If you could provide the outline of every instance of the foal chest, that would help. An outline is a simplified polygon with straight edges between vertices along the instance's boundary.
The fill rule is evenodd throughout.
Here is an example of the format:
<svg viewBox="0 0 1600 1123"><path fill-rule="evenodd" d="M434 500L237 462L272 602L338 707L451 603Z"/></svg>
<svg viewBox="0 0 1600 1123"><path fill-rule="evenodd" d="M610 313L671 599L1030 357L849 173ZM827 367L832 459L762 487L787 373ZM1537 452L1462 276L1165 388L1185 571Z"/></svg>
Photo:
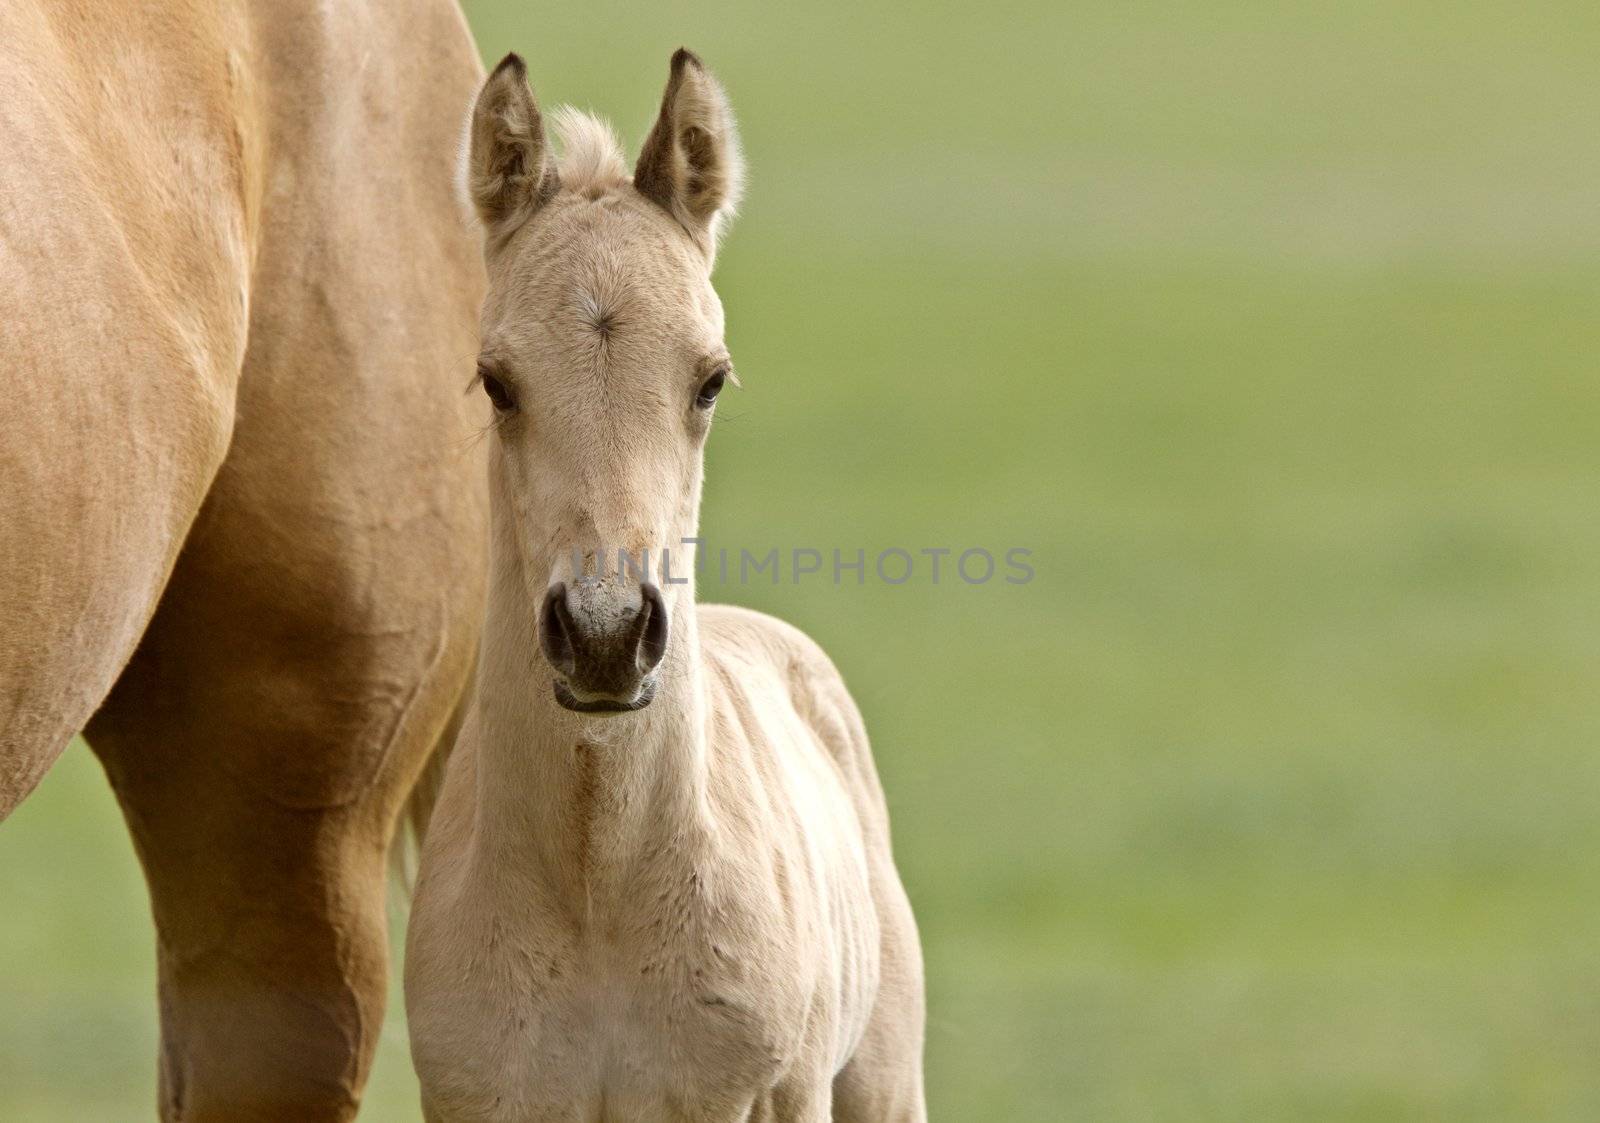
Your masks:
<svg viewBox="0 0 1600 1123"><path fill-rule="evenodd" d="M468 990L448 1001L452 1014L430 1018L425 997L413 1015L414 1053L419 1073L435 1095L430 1107L440 1119L644 1123L676 1118L743 1121L754 1103L780 1080L803 1049L811 988L806 981L757 964L794 964L796 957L767 947L758 956L735 946L726 931L698 940L671 941L653 949L633 941L584 943L570 936L492 941L478 963Z"/></svg>

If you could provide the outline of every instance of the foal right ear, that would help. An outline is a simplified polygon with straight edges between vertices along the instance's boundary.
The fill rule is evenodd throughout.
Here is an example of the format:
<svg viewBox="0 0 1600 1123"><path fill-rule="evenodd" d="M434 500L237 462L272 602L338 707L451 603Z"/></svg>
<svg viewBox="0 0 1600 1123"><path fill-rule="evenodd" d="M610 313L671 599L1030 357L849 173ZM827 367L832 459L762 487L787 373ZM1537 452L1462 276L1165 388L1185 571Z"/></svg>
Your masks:
<svg viewBox="0 0 1600 1123"><path fill-rule="evenodd" d="M520 56L510 52L487 78L474 106L469 129L466 163L466 189L477 214L491 236L506 236L525 222L558 188L557 178L547 156L548 146L538 106L527 80L526 66Z"/></svg>

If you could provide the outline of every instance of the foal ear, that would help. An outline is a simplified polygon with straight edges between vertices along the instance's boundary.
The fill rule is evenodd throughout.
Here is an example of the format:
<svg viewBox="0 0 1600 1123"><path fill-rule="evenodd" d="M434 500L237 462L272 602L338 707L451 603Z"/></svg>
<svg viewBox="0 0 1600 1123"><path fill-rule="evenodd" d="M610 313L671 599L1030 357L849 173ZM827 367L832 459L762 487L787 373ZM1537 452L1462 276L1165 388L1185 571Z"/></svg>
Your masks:
<svg viewBox="0 0 1600 1123"><path fill-rule="evenodd" d="M643 146L634 174L635 188L672 214L711 256L722 227L735 209L743 186L744 168L732 112L722 87L693 53L681 48L672 56L671 71L658 118Z"/></svg>
<svg viewBox="0 0 1600 1123"><path fill-rule="evenodd" d="M539 108L527 80L526 66L520 56L510 52L487 78L475 102L469 127L466 161L466 188L474 209L491 235L507 235L525 222L559 185L547 155L548 147Z"/></svg>

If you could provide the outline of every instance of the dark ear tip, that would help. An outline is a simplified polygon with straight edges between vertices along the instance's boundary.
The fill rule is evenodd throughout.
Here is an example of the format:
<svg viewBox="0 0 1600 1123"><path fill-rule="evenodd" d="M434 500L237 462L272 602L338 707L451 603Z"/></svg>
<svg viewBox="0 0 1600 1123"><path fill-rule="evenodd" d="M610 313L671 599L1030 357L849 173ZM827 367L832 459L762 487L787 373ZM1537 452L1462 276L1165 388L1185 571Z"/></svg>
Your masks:
<svg viewBox="0 0 1600 1123"><path fill-rule="evenodd" d="M697 55L686 48L680 46L674 53L671 60L671 70L674 75L678 74L686 65L691 65L698 69L704 69L703 64Z"/></svg>
<svg viewBox="0 0 1600 1123"><path fill-rule="evenodd" d="M526 78L527 72L526 64L520 55L515 52L509 52L498 64L491 73L490 78L499 76L503 72L509 70L513 72L520 78Z"/></svg>

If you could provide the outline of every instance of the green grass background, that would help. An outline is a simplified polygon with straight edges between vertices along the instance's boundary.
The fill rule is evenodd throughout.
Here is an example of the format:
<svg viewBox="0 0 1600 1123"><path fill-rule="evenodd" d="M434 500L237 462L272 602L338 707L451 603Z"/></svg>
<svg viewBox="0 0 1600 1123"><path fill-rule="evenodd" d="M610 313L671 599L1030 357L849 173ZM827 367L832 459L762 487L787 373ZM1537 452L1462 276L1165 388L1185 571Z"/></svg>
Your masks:
<svg viewBox="0 0 1600 1123"><path fill-rule="evenodd" d="M834 653L866 712L895 818L899 861L922 924L929 978L928 1086L935 1120L1592 1120L1600 1117L1600 222L1600 10L1588 3L1174 2L625 5L468 4L485 57L522 50L543 99L596 107L638 143L678 43L697 48L725 80L743 120L753 186L718 272L744 390L728 397L709 450L705 533L732 546L1032 548L1032 584L706 588L795 620ZM0 1120L144 1119L154 1098L153 939L135 864L93 758L77 745L0 834ZM365 1119L416 1120L401 1011L394 1002Z"/></svg>

